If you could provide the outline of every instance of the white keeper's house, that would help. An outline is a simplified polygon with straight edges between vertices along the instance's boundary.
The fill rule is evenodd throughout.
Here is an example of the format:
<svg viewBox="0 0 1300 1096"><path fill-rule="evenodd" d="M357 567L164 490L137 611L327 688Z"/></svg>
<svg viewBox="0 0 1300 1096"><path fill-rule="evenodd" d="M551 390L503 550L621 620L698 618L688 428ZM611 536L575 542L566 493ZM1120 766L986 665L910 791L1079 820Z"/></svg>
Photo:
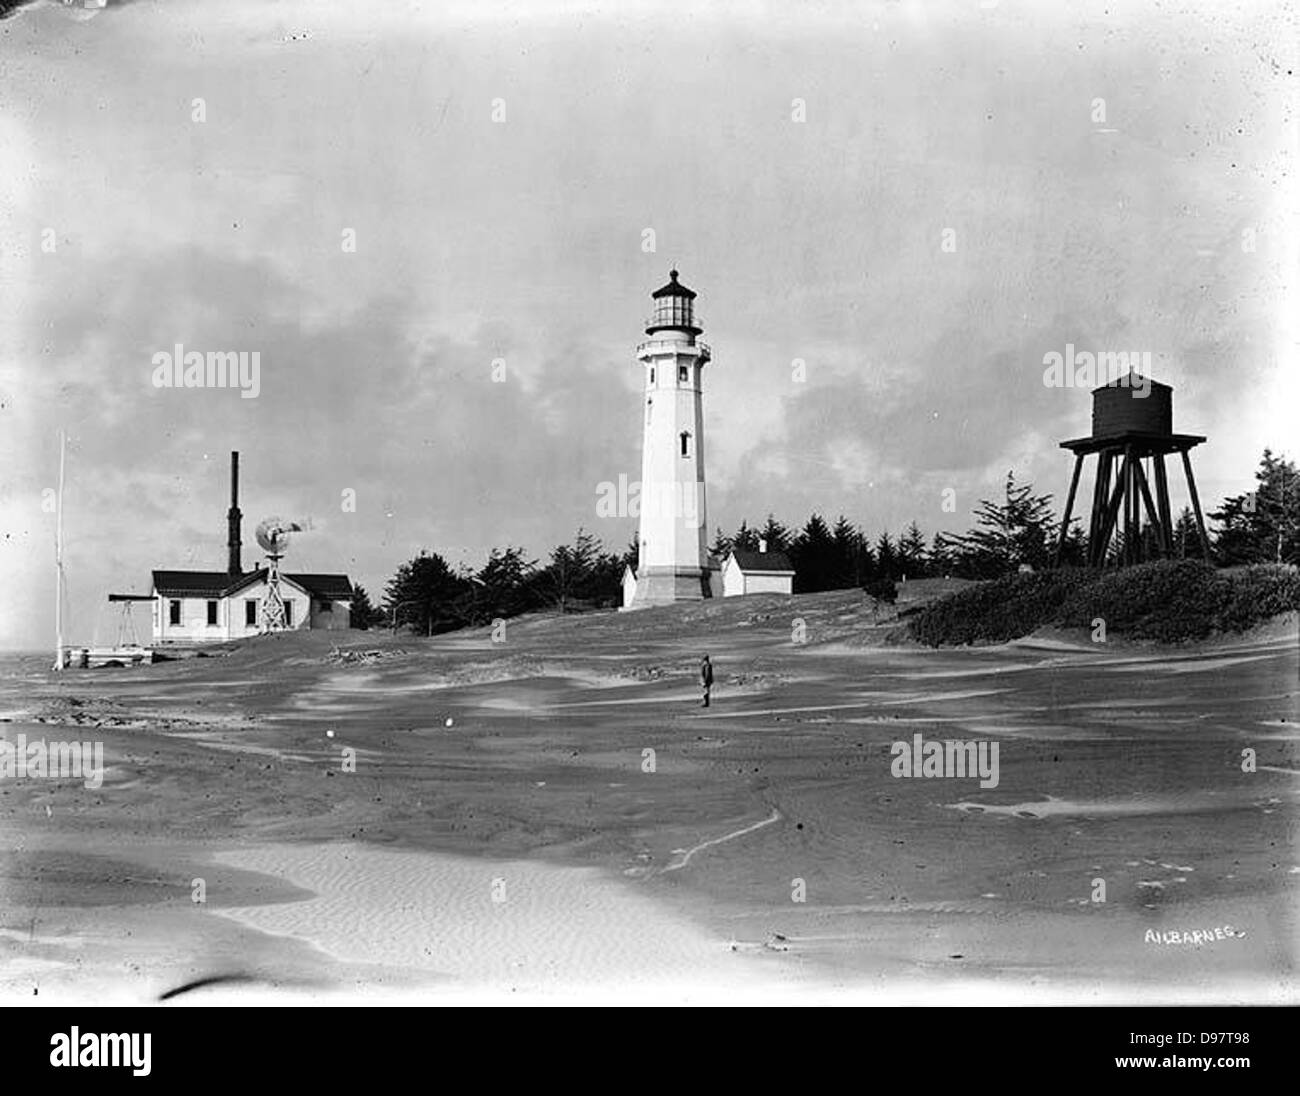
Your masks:
<svg viewBox="0 0 1300 1096"><path fill-rule="evenodd" d="M154 644L215 642L257 635L261 630L261 606L267 590L267 570L263 568L236 577L222 571L153 570L153 610L152 635ZM305 574L281 573L280 584L288 629L340 630L349 628L352 588L348 576L340 574Z"/></svg>
<svg viewBox="0 0 1300 1096"><path fill-rule="evenodd" d="M263 604L268 594L268 569L260 566L246 573L241 566L241 538L242 514L238 505L238 453L231 453L231 503L228 513L228 565L226 571L160 570L152 571L152 632L153 644L218 642L257 635L264 630ZM279 572L279 590L284 603L284 624L288 629L341 630L349 628L353 589L347 574Z"/></svg>

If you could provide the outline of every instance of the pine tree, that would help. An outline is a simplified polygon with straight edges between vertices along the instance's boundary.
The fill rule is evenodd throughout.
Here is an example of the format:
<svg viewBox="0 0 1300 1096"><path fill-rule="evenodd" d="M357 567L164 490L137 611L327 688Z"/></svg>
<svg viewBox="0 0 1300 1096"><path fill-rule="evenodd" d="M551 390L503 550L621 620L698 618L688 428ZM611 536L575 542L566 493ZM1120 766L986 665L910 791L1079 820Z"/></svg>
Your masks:
<svg viewBox="0 0 1300 1096"><path fill-rule="evenodd" d="M404 624L419 633L429 635L459 627L464 622L460 614L459 605L468 585L462 577L458 576L440 555L422 550L419 555L401 566L385 587L384 606L394 627Z"/></svg>
<svg viewBox="0 0 1300 1096"><path fill-rule="evenodd" d="M923 536L914 519L908 527L897 546L898 565L903 576L911 580L927 577L926 556L926 548Z"/></svg>
<svg viewBox="0 0 1300 1096"><path fill-rule="evenodd" d="M758 531L748 526L746 521L742 520L742 523L732 539L731 550L755 552L759 550L759 535Z"/></svg>
<svg viewBox="0 0 1300 1096"><path fill-rule="evenodd" d="M977 528L966 535L949 537L958 573L967 578L995 578L1013 571L1022 563L1037 569L1047 566L1052 558L1052 547L1058 526L1052 516L1051 495L1033 495L1031 484L1017 485L1012 471L1008 472L1002 503L982 499L975 511Z"/></svg>
<svg viewBox="0 0 1300 1096"><path fill-rule="evenodd" d="M1266 448L1255 476L1257 486L1254 491L1224 499L1219 509L1208 515L1221 526L1215 539L1215 555L1222 564L1267 562L1300 563L1300 484L1295 463L1275 456Z"/></svg>
<svg viewBox="0 0 1300 1096"><path fill-rule="evenodd" d="M730 554L733 548L733 542L732 538L724 534L721 528L717 526L713 543L709 550L710 554L723 562Z"/></svg>
<svg viewBox="0 0 1300 1096"><path fill-rule="evenodd" d="M349 625L352 629L367 630L384 622L384 615L383 610L372 604L367 591L359 584L353 584L350 608L350 620Z"/></svg>
<svg viewBox="0 0 1300 1096"><path fill-rule="evenodd" d="M787 550L790 544L791 538L789 530L769 512L764 526L759 533L759 537L767 542L767 551L772 552L782 552Z"/></svg>
<svg viewBox="0 0 1300 1096"><path fill-rule="evenodd" d="M796 573L795 582L797 592L816 592L835 588L840 567L839 551L830 531L821 517L815 513L810 516L806 525L794 539L788 550Z"/></svg>

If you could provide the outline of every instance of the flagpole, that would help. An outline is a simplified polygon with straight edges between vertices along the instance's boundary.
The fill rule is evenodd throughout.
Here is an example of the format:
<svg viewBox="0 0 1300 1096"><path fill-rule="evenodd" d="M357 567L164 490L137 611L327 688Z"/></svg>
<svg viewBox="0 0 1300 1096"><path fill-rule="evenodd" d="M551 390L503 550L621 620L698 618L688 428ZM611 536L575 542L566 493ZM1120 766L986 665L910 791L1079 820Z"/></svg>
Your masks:
<svg viewBox="0 0 1300 1096"><path fill-rule="evenodd" d="M66 446L66 432L60 430L60 454L58 488L56 502L56 659L53 670L60 671L64 668L63 635L63 550L62 527L63 501Z"/></svg>

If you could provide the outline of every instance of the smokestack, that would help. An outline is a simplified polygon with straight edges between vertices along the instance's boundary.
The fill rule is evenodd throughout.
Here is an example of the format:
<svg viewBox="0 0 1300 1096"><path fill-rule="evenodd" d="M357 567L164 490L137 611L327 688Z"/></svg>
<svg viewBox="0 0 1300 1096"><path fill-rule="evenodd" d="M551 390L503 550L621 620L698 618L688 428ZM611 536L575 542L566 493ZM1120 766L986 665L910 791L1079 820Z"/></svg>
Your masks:
<svg viewBox="0 0 1300 1096"><path fill-rule="evenodd" d="M238 505L239 454L236 450L231 452L231 504L228 513L228 573L232 578L242 575L241 558L241 523L242 515Z"/></svg>

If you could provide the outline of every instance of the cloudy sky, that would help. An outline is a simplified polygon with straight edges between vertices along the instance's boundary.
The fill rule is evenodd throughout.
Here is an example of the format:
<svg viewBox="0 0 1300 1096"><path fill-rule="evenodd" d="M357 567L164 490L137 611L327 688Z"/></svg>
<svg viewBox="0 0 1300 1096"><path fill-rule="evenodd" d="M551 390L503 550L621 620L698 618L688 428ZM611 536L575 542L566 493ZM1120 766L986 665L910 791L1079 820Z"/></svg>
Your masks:
<svg viewBox="0 0 1300 1096"><path fill-rule="evenodd" d="M582 525L621 549L634 521L596 517L598 484L640 474L640 374L632 356L649 298L674 264L694 289L715 356L704 377L710 526L844 513L870 531L965 529L974 503L997 491L1008 469L1062 498L1071 464L1056 442L1088 432L1087 392L1043 386L1044 354L1077 349L1150 351L1154 376L1175 385L1176 427L1211 437L1194 455L1206 503L1245 489L1264 445L1296 455L1295 19L1278 4L1043 3L1018 0L784 5L321 3L238 0L133 0L88 19L42 2L0 23L0 646L35 647L52 641L54 516L41 505L57 478L59 429L70 435L65 513L72 641L113 640L108 590L147 590L152 567L222 568L229 450L241 451L246 543L259 516L311 518L289 561L298 570L345 571L377 593L396 566L423 547L477 565L491 546L518 542L540 557ZM153 387L153 356L175 346L260 353L261 393ZM941 511L944 489L956 491L957 513Z"/></svg>

